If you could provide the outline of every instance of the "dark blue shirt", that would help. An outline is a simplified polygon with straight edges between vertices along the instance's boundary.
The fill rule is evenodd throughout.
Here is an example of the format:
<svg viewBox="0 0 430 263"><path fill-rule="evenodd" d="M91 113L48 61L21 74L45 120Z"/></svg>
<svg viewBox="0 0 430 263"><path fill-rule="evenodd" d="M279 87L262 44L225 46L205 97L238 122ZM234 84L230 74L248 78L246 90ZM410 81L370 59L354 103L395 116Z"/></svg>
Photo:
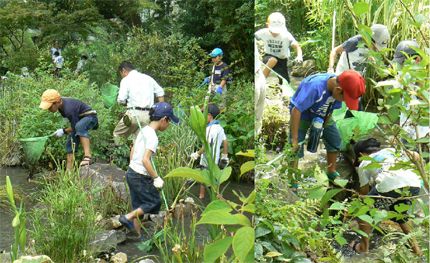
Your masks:
<svg viewBox="0 0 430 263"><path fill-rule="evenodd" d="M231 71L227 64L224 62L223 62L219 65L217 65L214 67L214 71L212 73L212 80L214 84L220 84L222 80L231 81L232 79L231 75Z"/></svg>
<svg viewBox="0 0 430 263"><path fill-rule="evenodd" d="M71 124L72 129L75 130L75 126L76 124L80 119L79 115L88 111L91 111L92 109L91 107L79 100L71 98L66 97L62 97L62 109L58 109L61 115L69 120Z"/></svg>
<svg viewBox="0 0 430 263"><path fill-rule="evenodd" d="M336 100L332 97L332 93L327 89L327 83L329 79L336 76L336 74L324 73L322 74L317 74L309 76L302 81L293 96L289 108L290 106L290 112L294 106L296 108L301 112L301 120L312 120L314 117L319 116L323 118L327 115L328 106L332 103L332 105L328 113L329 114L335 109L341 108L341 102Z"/></svg>

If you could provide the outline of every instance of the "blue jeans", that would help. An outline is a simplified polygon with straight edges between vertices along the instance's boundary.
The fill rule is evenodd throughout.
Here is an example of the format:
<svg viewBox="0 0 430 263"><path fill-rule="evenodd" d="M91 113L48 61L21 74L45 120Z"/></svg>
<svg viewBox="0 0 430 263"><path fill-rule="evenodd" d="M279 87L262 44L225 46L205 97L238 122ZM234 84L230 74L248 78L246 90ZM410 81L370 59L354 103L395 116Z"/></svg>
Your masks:
<svg viewBox="0 0 430 263"><path fill-rule="evenodd" d="M322 137L324 144L326 148L327 152L336 152L340 151L341 142L341 138L335 122L330 119L324 127ZM300 124L298 132L298 142L299 144L304 141L310 127L312 121L304 120L300 120ZM298 157L301 158L304 156L304 145L302 144L299 149L298 153ZM291 143L291 132L290 130L289 142Z"/></svg>
<svg viewBox="0 0 430 263"><path fill-rule="evenodd" d="M155 214L159 212L161 205L161 200L159 192L153 184L153 179L148 175L139 174L129 167L126 173L126 178L127 184L129 188L133 210L141 208L145 214Z"/></svg>
<svg viewBox="0 0 430 263"><path fill-rule="evenodd" d="M66 152L68 153L72 153L77 150L80 142L79 137L84 137L89 138L89 130L98 127L98 120L97 115L88 115L79 120L76 124L73 131L68 135L66 145ZM73 146L74 143L74 148Z"/></svg>

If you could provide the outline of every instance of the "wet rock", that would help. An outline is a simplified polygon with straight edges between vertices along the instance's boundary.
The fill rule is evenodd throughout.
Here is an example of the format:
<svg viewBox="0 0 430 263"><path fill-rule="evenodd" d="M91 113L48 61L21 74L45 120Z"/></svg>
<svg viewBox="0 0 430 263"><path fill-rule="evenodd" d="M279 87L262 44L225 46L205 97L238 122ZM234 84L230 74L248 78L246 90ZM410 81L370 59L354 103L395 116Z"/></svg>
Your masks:
<svg viewBox="0 0 430 263"><path fill-rule="evenodd" d="M96 163L91 165L82 167L80 169L80 176L84 178L91 178L92 183L92 187L99 187L108 191L112 191L116 196L125 202L128 200L128 195L126 190L125 179L125 172L119 168L114 165L108 164L102 164Z"/></svg>
<svg viewBox="0 0 430 263"><path fill-rule="evenodd" d="M10 254L8 252L2 251L0 254L0 262L5 263L9 263L11 262L10 258Z"/></svg>
<svg viewBox="0 0 430 263"><path fill-rule="evenodd" d="M92 251L96 251L95 252L96 255L115 250L117 246L117 244L124 242L126 239L125 233L121 231L111 230L110 231L106 231L101 233L97 235L96 236L93 241L90 242L90 246Z"/></svg>
<svg viewBox="0 0 430 263"><path fill-rule="evenodd" d="M126 263L128 261L127 256L125 253L121 252L119 253L118 253L111 257L110 262L113 263Z"/></svg>
<svg viewBox="0 0 430 263"><path fill-rule="evenodd" d="M166 217L166 211L161 211L157 214L151 214L150 217L151 221L155 222L158 225L162 225L165 217Z"/></svg>
<svg viewBox="0 0 430 263"><path fill-rule="evenodd" d="M119 221L119 215L118 215L111 218L104 218L97 222L98 225L102 226L103 229L110 230L117 229L121 227L122 225Z"/></svg>
<svg viewBox="0 0 430 263"><path fill-rule="evenodd" d="M149 259L144 259L142 260L141 260L137 263L155 263L153 260Z"/></svg>
<svg viewBox="0 0 430 263"><path fill-rule="evenodd" d="M53 262L48 256L44 255L41 255L37 256L22 256L18 259L12 262L15 263L53 263Z"/></svg>
<svg viewBox="0 0 430 263"><path fill-rule="evenodd" d="M293 66L291 73L292 76L299 77L305 77L310 75L316 72L316 64L315 60L305 60L304 62L299 65L297 65Z"/></svg>

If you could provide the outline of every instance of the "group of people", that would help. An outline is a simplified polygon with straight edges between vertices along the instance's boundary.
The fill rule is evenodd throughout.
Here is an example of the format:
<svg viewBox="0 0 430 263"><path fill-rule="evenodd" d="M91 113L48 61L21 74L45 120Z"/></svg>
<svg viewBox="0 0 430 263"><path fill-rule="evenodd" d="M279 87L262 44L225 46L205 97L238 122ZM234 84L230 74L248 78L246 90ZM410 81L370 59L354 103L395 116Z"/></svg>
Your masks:
<svg viewBox="0 0 430 263"><path fill-rule="evenodd" d="M290 164L296 169L298 165L298 159L304 157L304 144L308 133L308 150L311 139L318 133L317 142L322 138L327 152L327 178L333 182L339 175L336 169L337 156L340 150L341 140L336 124L331 117L334 110L341 108L343 101L349 110L362 110L360 100L366 91L366 83L363 75L369 62L369 50L380 51L388 47L390 35L386 26L379 24L375 24L371 26L371 45L367 44L361 35L354 36L332 50L329 56L329 64L327 73L314 74L302 80L290 101L289 107L290 111L289 140L292 150L298 157ZM380 149L380 143L373 138L358 142L355 148L357 171L359 175L362 194L377 195L396 198L400 196L399 191L404 191L410 196L418 195L421 180L419 176L410 170L403 170L391 171L389 168L399 161L395 156L394 149ZM280 79L289 81L287 62L290 52L290 46L295 47L297 54L296 61L303 61L302 51L298 43L287 29L285 23L285 18L281 13L276 12L269 15L266 28L258 30L255 34L256 41L262 41L264 45L263 61L256 60L256 88L264 85L261 77L267 77L273 71ZM393 62L401 66L407 58L412 58L413 62L419 63L421 58L416 51L418 44L412 40L407 40L399 42L394 55ZM384 165L382 169L365 169L369 162L360 162L360 156L369 155ZM358 252L367 252L369 248L369 237L365 237L351 246ZM397 221L406 234L410 232L410 227L406 224L407 217L401 216ZM360 220L360 229L370 235L371 227L365 222ZM428 127L421 127L420 134L414 134L414 138L421 138L429 133ZM413 238L410 245L415 253L422 254L416 242ZM395 206L401 203L411 204L408 199L395 202L390 208L394 212ZM340 58L334 71L334 65L339 54ZM298 187L295 182L292 187Z"/></svg>
<svg viewBox="0 0 430 263"><path fill-rule="evenodd" d="M61 50L58 40L54 41L53 45L50 50L51 60L54 66L53 72L55 77L61 77L61 71L64 65L64 59L62 55L62 48ZM77 64L77 66L74 72L76 74L80 74L84 69L84 68L87 63L89 58L87 54L83 53L82 55L81 53L80 59Z"/></svg>
<svg viewBox="0 0 430 263"><path fill-rule="evenodd" d="M153 78L136 70L132 63L124 61L118 66L118 71L122 78L116 102L126 107L126 112L116 126L113 132L114 143L118 146L121 142L120 137L131 138L133 142L130 147L130 162L126 175L126 179L129 189L133 211L125 215L120 216L119 221L129 229L134 231L139 239L141 238L141 227L138 219L145 214L158 213L161 206L161 201L158 189L163 187L163 179L158 175L151 158L156 152L158 145L157 132L164 132L169 126L170 122L178 123L179 119L174 114L172 106L164 100L164 90ZM81 143L85 155L80 163L80 167L93 164L90 146L89 132L99 127L97 112L87 104L77 99L61 96L57 90L49 89L42 93L40 108L54 113L58 111L63 117L68 119L71 127L61 128L54 132L57 137L68 135L66 142L67 162L66 166L68 170L73 169L75 153ZM221 113L217 105L210 103L208 107L207 126L206 131L207 139L212 148L212 158L223 168L229 163L227 138L222 127L216 118ZM215 48L210 54L213 64L212 73L207 82L209 84L208 93L216 93L221 94L226 92L227 84L230 79L230 71L226 63L222 61L223 51L219 48ZM190 156L194 161L201 157L200 168L207 169L208 164L202 147ZM205 193L205 186L201 185L199 197L204 199ZM223 147L223 153L219 150Z"/></svg>

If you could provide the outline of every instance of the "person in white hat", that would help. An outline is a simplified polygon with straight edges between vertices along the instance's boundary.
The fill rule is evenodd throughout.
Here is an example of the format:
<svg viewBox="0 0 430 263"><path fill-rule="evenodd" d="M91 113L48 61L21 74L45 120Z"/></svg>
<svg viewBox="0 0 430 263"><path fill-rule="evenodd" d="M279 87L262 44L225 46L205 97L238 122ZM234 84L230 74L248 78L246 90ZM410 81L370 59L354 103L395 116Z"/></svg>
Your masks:
<svg viewBox="0 0 430 263"><path fill-rule="evenodd" d="M258 30L255 34L255 38L259 41L264 41L264 51L263 62L268 66L264 68L263 73L266 78L269 75L271 70L273 70L289 82L290 80L288 72L287 61L290 55L290 46L294 47L297 53L296 62L303 62L302 50L299 44L287 29L285 23L285 17L279 12L275 12L270 14L267 20L267 28Z"/></svg>
<svg viewBox="0 0 430 263"><path fill-rule="evenodd" d="M388 29L385 25L379 24L375 24L371 26L372 34L372 43L373 43L371 47L361 46L360 43L365 44L362 35L357 35L352 37L340 45L334 48L331 52L329 58L329 62L328 73L335 73L338 75L342 73L343 71L352 69L357 71L363 74L365 70L367 57L368 52L370 48L374 50L380 50L388 47L388 43L390 40L390 35ZM338 55L341 55L335 71L334 68L335 61Z"/></svg>

